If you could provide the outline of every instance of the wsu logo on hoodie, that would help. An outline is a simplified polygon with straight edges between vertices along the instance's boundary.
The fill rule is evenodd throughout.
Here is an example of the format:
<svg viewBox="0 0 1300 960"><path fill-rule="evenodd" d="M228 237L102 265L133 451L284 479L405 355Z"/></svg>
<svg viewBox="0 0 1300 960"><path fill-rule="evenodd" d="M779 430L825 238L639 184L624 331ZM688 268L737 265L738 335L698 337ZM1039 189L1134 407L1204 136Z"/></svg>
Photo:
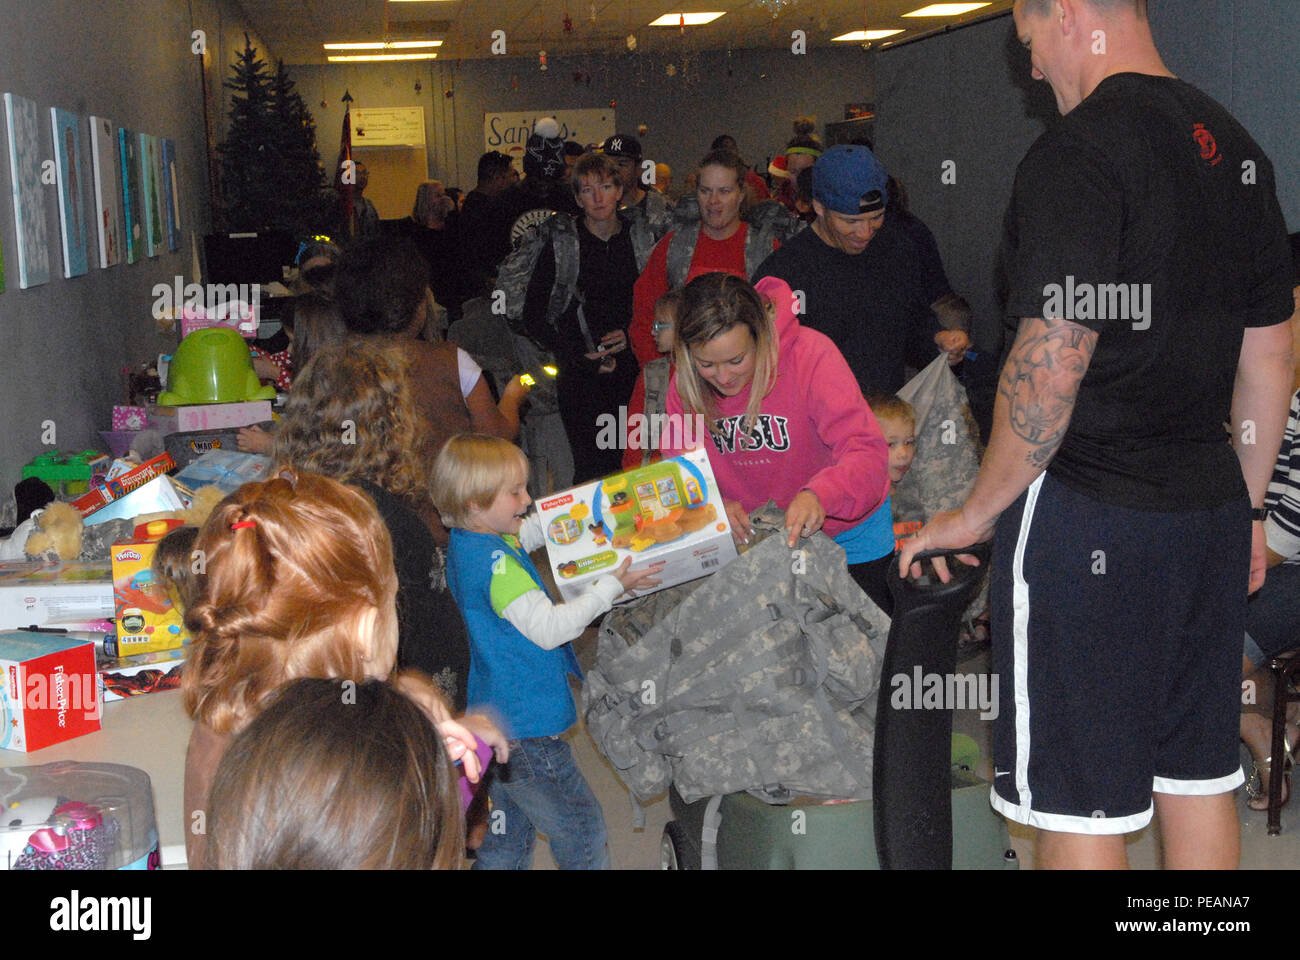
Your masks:
<svg viewBox="0 0 1300 960"><path fill-rule="evenodd" d="M760 413L749 435L744 433L740 426L743 415L719 418L714 422L719 432L711 436L720 454L729 454L737 452L749 452L767 449L777 452L783 452L789 449L790 443L786 417Z"/></svg>

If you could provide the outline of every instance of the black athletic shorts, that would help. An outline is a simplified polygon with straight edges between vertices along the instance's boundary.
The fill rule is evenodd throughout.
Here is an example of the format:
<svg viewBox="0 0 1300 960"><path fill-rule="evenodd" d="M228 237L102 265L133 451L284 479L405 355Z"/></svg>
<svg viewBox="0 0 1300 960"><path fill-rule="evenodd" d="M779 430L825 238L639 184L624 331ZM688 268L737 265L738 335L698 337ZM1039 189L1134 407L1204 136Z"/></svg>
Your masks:
<svg viewBox="0 0 1300 960"><path fill-rule="evenodd" d="M1152 817L1152 794L1208 795L1230 792L1243 782L1238 753L1242 642L1252 532L1246 498L1210 510L1160 514L1098 503L1044 474L1003 514L998 523L991 575L993 660L1002 702L995 722L993 806L1009 818L1041 829L1086 834L1119 834L1143 828Z"/></svg>

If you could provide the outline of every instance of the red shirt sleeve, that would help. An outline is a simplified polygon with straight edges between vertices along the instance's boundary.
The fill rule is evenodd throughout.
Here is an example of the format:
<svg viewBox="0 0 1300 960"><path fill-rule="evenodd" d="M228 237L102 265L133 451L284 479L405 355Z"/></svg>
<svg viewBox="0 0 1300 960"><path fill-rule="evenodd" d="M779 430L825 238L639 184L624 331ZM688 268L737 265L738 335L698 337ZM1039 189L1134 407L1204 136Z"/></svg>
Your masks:
<svg viewBox="0 0 1300 960"><path fill-rule="evenodd" d="M633 353L642 366L659 356L652 330L655 303L668 291L666 260L668 245L674 234L670 231L656 246L634 286L633 314L628 334Z"/></svg>

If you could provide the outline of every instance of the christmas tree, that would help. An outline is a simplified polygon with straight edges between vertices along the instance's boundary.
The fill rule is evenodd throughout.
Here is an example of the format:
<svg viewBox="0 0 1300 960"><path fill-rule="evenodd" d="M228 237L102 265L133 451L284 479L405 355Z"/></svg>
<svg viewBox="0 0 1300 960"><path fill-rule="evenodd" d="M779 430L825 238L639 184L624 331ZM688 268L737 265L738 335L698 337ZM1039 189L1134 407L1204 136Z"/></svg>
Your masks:
<svg viewBox="0 0 1300 960"><path fill-rule="evenodd" d="M316 143L314 120L281 62L273 75L245 33L245 48L232 66L233 77L222 84L232 92L227 140L220 145L223 229L234 231L281 229L299 236L317 231L321 213L322 169Z"/></svg>

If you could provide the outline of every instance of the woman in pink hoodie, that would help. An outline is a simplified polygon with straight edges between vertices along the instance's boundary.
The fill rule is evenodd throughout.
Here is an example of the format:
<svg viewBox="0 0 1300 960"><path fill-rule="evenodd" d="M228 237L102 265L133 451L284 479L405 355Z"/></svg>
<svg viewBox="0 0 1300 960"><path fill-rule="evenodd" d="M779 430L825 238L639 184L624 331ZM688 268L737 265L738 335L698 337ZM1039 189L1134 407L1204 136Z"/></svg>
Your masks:
<svg viewBox="0 0 1300 960"><path fill-rule="evenodd" d="M850 572L872 599L888 613L893 609L885 578L893 548L887 443L845 359L827 336L798 324L792 290L781 279L763 278L755 288L742 278L721 272L701 275L685 287L675 344L675 369L666 404L670 424L684 415L703 415L713 444L710 459L737 542L746 542L750 532L748 514L771 499L784 509L789 545L822 529L845 549ZM687 431L671 431L666 457L682 452L671 445Z"/></svg>

